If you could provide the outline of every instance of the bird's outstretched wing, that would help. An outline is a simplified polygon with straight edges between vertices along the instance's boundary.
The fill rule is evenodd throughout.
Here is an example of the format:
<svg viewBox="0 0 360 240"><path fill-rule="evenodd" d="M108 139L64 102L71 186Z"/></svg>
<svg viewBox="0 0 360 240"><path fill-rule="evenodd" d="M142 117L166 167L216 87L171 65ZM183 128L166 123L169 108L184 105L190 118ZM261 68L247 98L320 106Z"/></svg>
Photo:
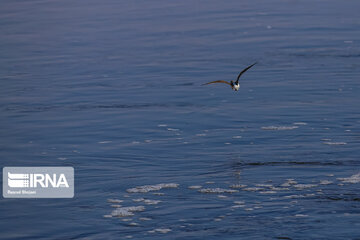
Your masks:
<svg viewBox="0 0 360 240"><path fill-rule="evenodd" d="M216 83L223 83L227 84L231 86L232 85L228 82L223 80L218 80L214 81L203 84L201 85L206 85Z"/></svg>
<svg viewBox="0 0 360 240"><path fill-rule="evenodd" d="M255 65L256 64L258 63L256 61L255 63L247 67L240 72L237 78L236 83L237 84L239 82L240 76L244 73L249 69Z"/></svg>

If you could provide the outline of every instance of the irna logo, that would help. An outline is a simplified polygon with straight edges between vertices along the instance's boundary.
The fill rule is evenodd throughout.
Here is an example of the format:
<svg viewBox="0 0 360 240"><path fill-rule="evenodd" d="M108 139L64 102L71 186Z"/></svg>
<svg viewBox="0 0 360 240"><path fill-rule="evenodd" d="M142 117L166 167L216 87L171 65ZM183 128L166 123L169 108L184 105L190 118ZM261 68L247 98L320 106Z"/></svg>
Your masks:
<svg viewBox="0 0 360 240"><path fill-rule="evenodd" d="M61 187L65 187L69 188L69 185L67 180L64 174L51 174L53 175L47 174L42 174L38 173L32 174L12 173L8 172L8 186L14 188L35 188L39 187L46 188L50 186L51 187L57 188Z"/></svg>

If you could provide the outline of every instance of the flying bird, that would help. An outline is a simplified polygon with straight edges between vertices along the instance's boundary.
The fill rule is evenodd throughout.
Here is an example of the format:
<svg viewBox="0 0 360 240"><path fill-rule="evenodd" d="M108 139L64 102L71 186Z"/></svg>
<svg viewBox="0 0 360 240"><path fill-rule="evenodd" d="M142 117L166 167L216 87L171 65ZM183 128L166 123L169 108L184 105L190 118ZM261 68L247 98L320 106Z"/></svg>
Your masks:
<svg viewBox="0 0 360 240"><path fill-rule="evenodd" d="M231 87L234 91L238 91L240 87L239 80L242 74L244 73L256 64L258 63L256 61L255 63L247 67L240 72L238 76L236 81L235 82L231 80L230 82L222 80L218 80L210 82L204 84L202 85L206 85L216 83L224 83L230 85Z"/></svg>

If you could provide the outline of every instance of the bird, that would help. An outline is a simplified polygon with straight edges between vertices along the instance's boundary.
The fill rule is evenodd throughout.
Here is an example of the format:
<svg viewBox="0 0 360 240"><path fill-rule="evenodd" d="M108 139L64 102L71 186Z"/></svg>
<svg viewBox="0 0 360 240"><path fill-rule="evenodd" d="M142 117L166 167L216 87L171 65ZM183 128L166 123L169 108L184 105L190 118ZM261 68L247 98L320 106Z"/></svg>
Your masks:
<svg viewBox="0 0 360 240"><path fill-rule="evenodd" d="M238 91L240 87L239 80L242 74L244 73L256 64L258 63L256 62L242 70L239 74L236 81L235 82L231 80L230 82L222 80L220 80L212 81L201 85L206 85L216 83L224 83L230 85L231 87L234 91Z"/></svg>

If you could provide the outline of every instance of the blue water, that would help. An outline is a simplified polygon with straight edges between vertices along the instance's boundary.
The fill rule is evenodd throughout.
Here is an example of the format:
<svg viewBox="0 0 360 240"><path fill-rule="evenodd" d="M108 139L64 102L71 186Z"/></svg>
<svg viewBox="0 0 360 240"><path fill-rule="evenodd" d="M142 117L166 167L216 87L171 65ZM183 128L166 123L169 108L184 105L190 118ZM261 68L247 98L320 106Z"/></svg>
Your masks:
<svg viewBox="0 0 360 240"><path fill-rule="evenodd" d="M75 197L71 199L0 199L0 239L298 239L360 239L360 136L360 28L359 1L312 0L298 1L283 0L267 1L91 1L19 1L1 1L0 14L0 136L1 166L72 166L75 170ZM242 75L240 92L234 92L226 84L200 85L206 82L221 79L233 81L241 70L255 61L259 63ZM175 188L165 188L143 193L132 193L129 189L141 186L176 183ZM121 207L144 206L144 211L132 212L133 216L118 216L113 211Z"/></svg>

